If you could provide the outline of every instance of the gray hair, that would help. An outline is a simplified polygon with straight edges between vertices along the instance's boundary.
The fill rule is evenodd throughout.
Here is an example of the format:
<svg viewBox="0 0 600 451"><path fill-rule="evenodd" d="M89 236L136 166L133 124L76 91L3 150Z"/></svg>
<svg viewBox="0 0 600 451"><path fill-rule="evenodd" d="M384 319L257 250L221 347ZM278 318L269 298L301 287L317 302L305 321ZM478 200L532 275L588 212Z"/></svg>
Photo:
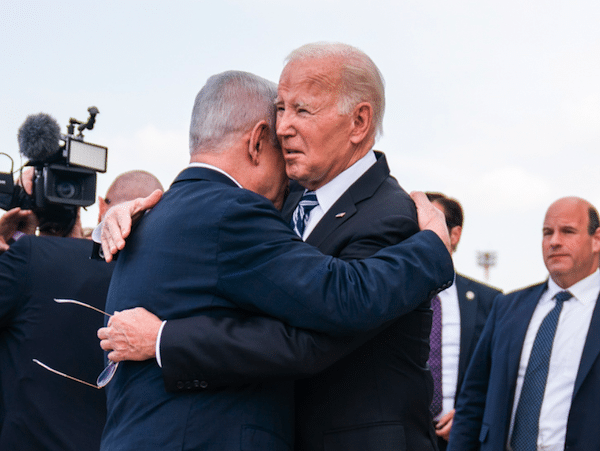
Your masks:
<svg viewBox="0 0 600 451"><path fill-rule="evenodd" d="M316 58L338 58L342 60L341 86L339 95L338 106L340 114L350 114L355 106L362 102L368 102L373 107L373 119L375 139L379 138L383 133L383 119L385 107L385 89L383 76L370 57L360 50L352 46L341 43L318 42L305 45L291 52L286 59L286 63Z"/></svg>
<svg viewBox="0 0 600 451"><path fill-rule="evenodd" d="M219 151L225 148L235 136L248 130L261 120L268 122L274 143L277 139L275 133L275 111L274 102L277 92L277 84L250 73L239 71L227 71L222 73L211 76L196 97L192 113L189 137L189 146L191 154L209 150Z"/></svg>

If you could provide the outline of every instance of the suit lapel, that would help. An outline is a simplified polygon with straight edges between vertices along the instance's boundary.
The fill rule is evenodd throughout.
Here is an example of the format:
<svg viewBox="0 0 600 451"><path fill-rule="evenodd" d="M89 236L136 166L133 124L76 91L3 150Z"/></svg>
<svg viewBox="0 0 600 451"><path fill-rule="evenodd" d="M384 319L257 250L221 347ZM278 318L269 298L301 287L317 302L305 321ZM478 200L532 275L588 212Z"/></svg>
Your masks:
<svg viewBox="0 0 600 451"><path fill-rule="evenodd" d="M318 248L325 239L357 212L356 205L360 202L373 196L376 191L379 187L389 175L389 168L384 154L376 152L377 161L357 180L347 189L325 214L307 238L306 242Z"/></svg>
<svg viewBox="0 0 600 451"><path fill-rule="evenodd" d="M458 372L459 376L457 381L458 387L460 387L462 376L466 372L467 359L465 358L471 348L474 334L478 302L479 302L476 291L469 291L472 295L468 299L467 292L470 284L468 280L457 274L456 277L456 284L461 321L460 328L460 343L459 366Z"/></svg>
<svg viewBox="0 0 600 451"><path fill-rule="evenodd" d="M600 295L594 308L594 309L582 355L575 383L573 397L576 395L592 366L597 359L600 353Z"/></svg>

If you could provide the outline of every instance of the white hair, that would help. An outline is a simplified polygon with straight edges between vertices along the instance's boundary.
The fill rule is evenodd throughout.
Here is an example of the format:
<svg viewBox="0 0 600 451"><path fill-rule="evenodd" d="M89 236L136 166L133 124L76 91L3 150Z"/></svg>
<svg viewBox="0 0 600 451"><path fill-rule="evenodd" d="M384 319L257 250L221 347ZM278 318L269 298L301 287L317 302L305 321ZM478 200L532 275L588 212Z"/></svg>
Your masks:
<svg viewBox="0 0 600 451"><path fill-rule="evenodd" d="M236 134L245 132L262 120L267 120L273 139L276 143L275 126L275 111L274 102L277 92L277 84L250 73L239 71L227 71L222 73L211 76L196 97L192 113L189 137L190 154L194 154L203 151L219 151L224 149Z"/></svg>
<svg viewBox="0 0 600 451"><path fill-rule="evenodd" d="M303 61L308 59L339 58L342 62L341 84L339 92L338 107L340 114L350 114L355 106L362 102L367 102L373 107L373 125L375 140L383 134L383 119L385 107L385 89L383 76L370 57L360 50L352 46L341 43L317 42L304 45L291 52L286 59L287 64L297 61Z"/></svg>

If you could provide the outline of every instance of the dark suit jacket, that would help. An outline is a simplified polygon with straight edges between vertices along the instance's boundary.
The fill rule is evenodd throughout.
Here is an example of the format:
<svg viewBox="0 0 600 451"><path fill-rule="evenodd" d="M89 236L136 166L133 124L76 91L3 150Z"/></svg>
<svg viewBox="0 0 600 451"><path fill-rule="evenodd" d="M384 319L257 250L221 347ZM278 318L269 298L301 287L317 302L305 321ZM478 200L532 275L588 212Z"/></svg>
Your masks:
<svg viewBox="0 0 600 451"><path fill-rule="evenodd" d="M374 339L317 376L297 383L296 390L297 449L381 450L390 449L434 449L434 437L428 410L432 389L430 376L426 366L431 318L427 294L423 293L413 299L419 307L402 317ZM357 341L343 340L333 341L328 337L295 329L267 318L254 317L239 321L192 318L175 322L167 322L161 342L163 370L168 388L187 383L177 378L184 374L194 374L214 384L308 375L320 371L349 352L372 335L361 335ZM325 253L349 260L368 256L385 246L402 241L417 230L414 205L408 196L390 176L385 157L379 153L377 163L346 192L321 220L307 240ZM286 205L288 219L302 193L301 187L293 186ZM394 278L402 282L398 292L391 294L392 298L421 282L418 275L408 283L397 273ZM434 250L428 258L437 258ZM385 294L379 293L380 299L386 299Z"/></svg>
<svg viewBox="0 0 600 451"><path fill-rule="evenodd" d="M295 326L310 328L331 334L346 334L371 328L415 307L414 295L423 297L437 291L451 276L452 269L440 240L431 233L421 233L411 241L383 251L368 261L346 263L321 254L317 249L301 241L282 219L279 212L264 197L237 187L227 176L206 168L188 168L181 173L159 203L141 221L118 260L107 300L108 312L141 305L167 321L197 315L243 319L251 313L275 316ZM160 367L154 361L122 363L108 389L108 417L101 447L106 450L162 449L277 450L291 448L293 416L293 395L290 383L255 384L237 388L181 394L165 393ZM180 373L181 388L200 389L207 386L203 381ZM391 294L405 285L399 280L411 280L422 274L419 283L390 303ZM428 256L433 248L440 256Z"/></svg>
<svg viewBox="0 0 600 451"><path fill-rule="evenodd" d="M99 449L101 435L106 413L104 391L94 389L51 373L33 362L34 358L60 371L93 383L104 367L103 354L96 335L97 329L104 324L104 316L81 306L55 303L53 298L70 298L83 301L103 310L113 265L91 259L92 241L80 239L25 236L18 240L0 258L0 376L2 391L1 403L6 415L0 436L0 450L71 450L75 451Z"/></svg>
<svg viewBox="0 0 600 451"><path fill-rule="evenodd" d="M456 274L455 285L457 290L460 316L460 339L459 360L455 403L463 381L469 363L490 311L495 298L501 291L489 286L459 274ZM447 441L438 437L438 448L442 451L446 449Z"/></svg>
<svg viewBox="0 0 600 451"><path fill-rule="evenodd" d="M458 395L468 366L493 304L495 298L502 291L459 274L457 273L455 283L457 289L460 313L461 329L458 374L456 393Z"/></svg>
<svg viewBox="0 0 600 451"><path fill-rule="evenodd" d="M509 429L521 351L528 325L540 297L546 288L546 282L506 295L501 295L496 299L468 370L457 404L448 450L461 451L477 450L486 451L505 451ZM600 304L598 300L592 317L575 384L571 408L567 425L565 451L587 451L600 449L600 436L595 428L600 420L600 414L597 408L600 402Z"/></svg>

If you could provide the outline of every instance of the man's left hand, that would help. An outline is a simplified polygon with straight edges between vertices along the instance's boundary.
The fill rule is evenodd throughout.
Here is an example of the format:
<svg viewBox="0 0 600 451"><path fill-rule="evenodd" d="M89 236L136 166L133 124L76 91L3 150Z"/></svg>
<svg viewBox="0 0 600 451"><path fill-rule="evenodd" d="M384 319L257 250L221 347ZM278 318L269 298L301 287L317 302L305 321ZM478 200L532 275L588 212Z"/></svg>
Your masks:
<svg viewBox="0 0 600 451"><path fill-rule="evenodd" d="M101 341L100 345L103 350L110 351L108 355L108 359L114 362L126 360L141 361L153 358L156 356L155 350L157 338L162 322L157 316L140 307L116 313L110 319L107 326L99 329L97 334Z"/></svg>
<svg viewBox="0 0 600 451"><path fill-rule="evenodd" d="M436 435L448 441L455 411L454 408L440 419L436 426Z"/></svg>

